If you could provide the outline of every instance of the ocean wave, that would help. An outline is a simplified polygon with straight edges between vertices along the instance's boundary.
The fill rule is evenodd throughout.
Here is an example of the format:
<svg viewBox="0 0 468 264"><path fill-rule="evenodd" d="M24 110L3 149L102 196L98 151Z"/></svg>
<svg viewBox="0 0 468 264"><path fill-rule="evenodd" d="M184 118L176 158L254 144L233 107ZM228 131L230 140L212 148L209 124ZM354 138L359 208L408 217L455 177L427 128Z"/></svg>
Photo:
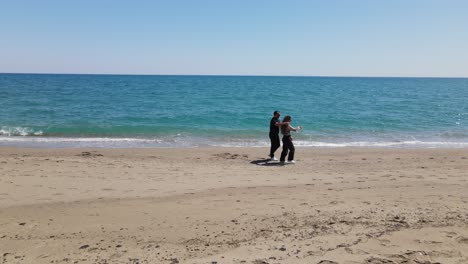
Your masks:
<svg viewBox="0 0 468 264"><path fill-rule="evenodd" d="M293 144L297 147L307 147L330 148L357 147L366 147L389 148L468 148L468 142L458 142L436 141L403 141L399 142L379 141L360 141L338 142L331 142L309 141L299 141L295 140ZM236 142L232 142L222 143L215 146L228 147L269 147L269 142L260 142L246 142L242 143Z"/></svg>
<svg viewBox="0 0 468 264"><path fill-rule="evenodd" d="M0 135L0 146L41 147L54 147L82 148L86 147L97 148L180 148L203 147L269 147L269 141L265 139L251 139L247 140L226 138L189 137L171 137L145 138L136 138L128 137L124 138L98 137L91 138L87 137L46 137L42 136L28 137L15 137ZM379 140L371 141L361 141L351 140L338 142L333 140L327 141L318 141L294 140L295 147L341 148L344 147L370 147L393 148L468 148L468 141L446 141L440 140L422 141L418 140L398 141L400 142Z"/></svg>
<svg viewBox="0 0 468 264"><path fill-rule="evenodd" d="M39 130L35 130L31 128L27 127L13 127L3 126L1 127L0 128L0 136L41 136L43 135L43 131Z"/></svg>
<svg viewBox="0 0 468 264"><path fill-rule="evenodd" d="M468 132L444 132L438 135L439 136L443 138L452 139L461 139L468 138Z"/></svg>
<svg viewBox="0 0 468 264"><path fill-rule="evenodd" d="M361 141L339 142L340 143L332 142L308 142L304 141L300 142L295 142L295 146L312 147L329 147L333 148L346 147L372 147L395 148L464 148L468 147L468 142L428 141L419 141L415 140L416 141L387 142L389 141Z"/></svg>
<svg viewBox="0 0 468 264"><path fill-rule="evenodd" d="M33 137L19 137L1 136L0 134L0 146L10 146L33 147L71 148L82 148L86 147L107 148L140 148L163 147L190 147L194 146L188 141L184 140L178 140L174 138L156 138L152 139L148 138L117 138L97 137L93 138L85 137L45 137L41 136Z"/></svg>

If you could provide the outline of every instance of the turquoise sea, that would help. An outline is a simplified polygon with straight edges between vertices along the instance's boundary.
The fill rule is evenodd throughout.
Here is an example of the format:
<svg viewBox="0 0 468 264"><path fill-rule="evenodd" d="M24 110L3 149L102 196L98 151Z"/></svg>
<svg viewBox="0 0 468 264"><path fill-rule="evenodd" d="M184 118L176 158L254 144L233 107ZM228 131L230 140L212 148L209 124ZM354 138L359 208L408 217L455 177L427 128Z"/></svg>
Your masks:
<svg viewBox="0 0 468 264"><path fill-rule="evenodd" d="M266 146L270 143L268 137L269 121L274 110L280 110L283 117L290 114L293 118L293 125L302 125L304 129L293 137L296 146L338 147L345 146L414 147L468 147L468 79L458 78L368 78L346 77L278 77L256 76L148 76L126 75L65 75L43 74L0 74L0 146L53 147L187 147L210 146Z"/></svg>

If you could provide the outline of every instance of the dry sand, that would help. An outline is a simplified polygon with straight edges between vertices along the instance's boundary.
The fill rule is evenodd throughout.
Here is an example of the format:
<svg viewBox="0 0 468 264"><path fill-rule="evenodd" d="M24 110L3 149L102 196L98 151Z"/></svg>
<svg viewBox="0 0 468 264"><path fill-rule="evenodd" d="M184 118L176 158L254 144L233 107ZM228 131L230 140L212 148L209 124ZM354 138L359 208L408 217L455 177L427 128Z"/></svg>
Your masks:
<svg viewBox="0 0 468 264"><path fill-rule="evenodd" d="M297 148L297 164L282 166L263 162L267 148L139 149L40 149L0 148L0 263L264 263L387 263L468 263L468 149L385 149L355 148L327 149Z"/></svg>

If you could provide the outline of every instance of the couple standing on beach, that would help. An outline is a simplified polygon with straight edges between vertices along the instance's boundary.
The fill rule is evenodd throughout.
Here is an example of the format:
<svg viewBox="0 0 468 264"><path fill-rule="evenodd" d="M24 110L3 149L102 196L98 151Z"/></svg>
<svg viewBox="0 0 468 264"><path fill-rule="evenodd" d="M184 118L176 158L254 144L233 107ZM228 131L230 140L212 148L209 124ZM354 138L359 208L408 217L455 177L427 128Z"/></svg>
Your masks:
<svg viewBox="0 0 468 264"><path fill-rule="evenodd" d="M270 154L270 160L275 161L277 160L274 155L274 153L280 146L279 132L280 128L283 136L282 140L283 144L283 149L281 153L280 159L280 163L284 163L287 155L288 155L288 163L295 163L294 159L295 149L290 132L293 131L297 131L301 129L301 125L296 128L291 126L292 119L291 116L285 116L282 122L279 121L280 115L280 111L274 111L273 116L270 122L270 130L269 135L271 143Z"/></svg>

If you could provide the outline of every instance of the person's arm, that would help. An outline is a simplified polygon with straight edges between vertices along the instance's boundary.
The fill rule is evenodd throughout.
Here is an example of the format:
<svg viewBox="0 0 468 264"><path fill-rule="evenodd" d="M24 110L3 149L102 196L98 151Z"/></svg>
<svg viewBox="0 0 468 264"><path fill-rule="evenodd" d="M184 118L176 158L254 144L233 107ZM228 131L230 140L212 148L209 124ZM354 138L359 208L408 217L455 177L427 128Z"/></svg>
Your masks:
<svg viewBox="0 0 468 264"><path fill-rule="evenodd" d="M281 126L288 123L289 122L277 122L276 121L275 126Z"/></svg>
<svg viewBox="0 0 468 264"><path fill-rule="evenodd" d="M289 123L287 122L276 122L275 125L279 127L283 125Z"/></svg>
<svg viewBox="0 0 468 264"><path fill-rule="evenodd" d="M293 131L297 131L301 129L303 128L300 126L299 126L296 128L292 127L288 122L289 129Z"/></svg>

